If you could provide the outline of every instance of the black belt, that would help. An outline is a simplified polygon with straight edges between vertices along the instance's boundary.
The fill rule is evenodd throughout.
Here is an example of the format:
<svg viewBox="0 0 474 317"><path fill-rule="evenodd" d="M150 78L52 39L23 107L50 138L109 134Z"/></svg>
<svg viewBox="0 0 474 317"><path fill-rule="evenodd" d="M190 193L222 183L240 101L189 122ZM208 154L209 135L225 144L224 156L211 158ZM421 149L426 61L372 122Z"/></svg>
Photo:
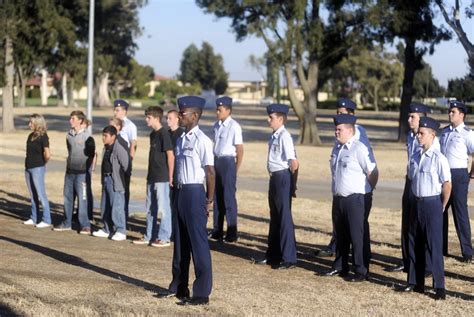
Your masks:
<svg viewBox="0 0 474 317"><path fill-rule="evenodd" d="M285 169L281 170L273 172L269 172L270 177L275 175L280 174L285 172L289 172L289 169Z"/></svg>
<svg viewBox="0 0 474 317"><path fill-rule="evenodd" d="M415 199L418 201L425 201L436 200L440 200L441 198L441 196L439 195L433 195L435 196L420 197L416 197L415 195Z"/></svg>
<svg viewBox="0 0 474 317"><path fill-rule="evenodd" d="M112 176L112 173L105 173L102 175L107 176Z"/></svg>

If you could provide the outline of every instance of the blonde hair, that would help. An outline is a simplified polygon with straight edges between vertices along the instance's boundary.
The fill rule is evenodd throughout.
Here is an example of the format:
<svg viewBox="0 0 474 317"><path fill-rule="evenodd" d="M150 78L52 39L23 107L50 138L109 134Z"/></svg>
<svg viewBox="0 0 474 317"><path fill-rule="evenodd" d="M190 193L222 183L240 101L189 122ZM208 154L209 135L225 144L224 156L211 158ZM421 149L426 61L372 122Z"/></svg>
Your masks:
<svg viewBox="0 0 474 317"><path fill-rule="evenodd" d="M33 128L33 132L32 141L42 136L46 133L47 127L46 121L42 115L35 113L30 116L30 120L32 124Z"/></svg>
<svg viewBox="0 0 474 317"><path fill-rule="evenodd" d="M116 130L122 130L123 126L123 120L120 119L115 117L111 117L109 120L109 123L114 123L111 125L121 128Z"/></svg>

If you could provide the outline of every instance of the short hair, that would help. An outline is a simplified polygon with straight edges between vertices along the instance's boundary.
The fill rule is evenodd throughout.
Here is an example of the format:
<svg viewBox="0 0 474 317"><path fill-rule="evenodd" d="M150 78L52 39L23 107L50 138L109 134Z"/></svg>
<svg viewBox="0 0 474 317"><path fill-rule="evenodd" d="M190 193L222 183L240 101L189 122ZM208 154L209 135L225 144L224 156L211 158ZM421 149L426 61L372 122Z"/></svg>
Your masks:
<svg viewBox="0 0 474 317"><path fill-rule="evenodd" d="M89 127L92 123L91 120L90 120L86 118L85 120L84 118L83 124L87 126L85 127Z"/></svg>
<svg viewBox="0 0 474 317"><path fill-rule="evenodd" d="M79 110L75 110L70 113L70 117L75 116L82 122L80 123L84 123L86 119L86 118L85 114L81 111Z"/></svg>
<svg viewBox="0 0 474 317"><path fill-rule="evenodd" d="M117 130L114 126L110 125L109 125L105 127L104 128L102 131L103 134L108 134L112 136L117 136Z"/></svg>
<svg viewBox="0 0 474 317"><path fill-rule="evenodd" d="M161 107L157 106L149 106L145 111L145 116L151 116L155 118L159 118L161 120L163 116L163 110Z"/></svg>
<svg viewBox="0 0 474 317"><path fill-rule="evenodd" d="M122 130L123 126L123 120L115 117L111 117L109 120L109 122L113 122L115 125L120 127L120 130Z"/></svg>
<svg viewBox="0 0 474 317"><path fill-rule="evenodd" d="M168 115L172 113L174 113L177 117L178 115L178 111L176 109L172 109L167 112Z"/></svg>
<svg viewBox="0 0 474 317"><path fill-rule="evenodd" d="M283 123L286 124L287 120L287 115L286 113L278 112L274 112L274 114L278 117L284 118L283 119Z"/></svg>

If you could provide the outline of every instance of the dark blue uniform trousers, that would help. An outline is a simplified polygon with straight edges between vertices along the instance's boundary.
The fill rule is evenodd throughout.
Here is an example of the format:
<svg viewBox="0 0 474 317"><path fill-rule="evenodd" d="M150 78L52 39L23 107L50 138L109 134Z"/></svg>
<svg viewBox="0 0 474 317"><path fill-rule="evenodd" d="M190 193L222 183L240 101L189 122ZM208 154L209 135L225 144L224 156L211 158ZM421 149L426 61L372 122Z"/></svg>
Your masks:
<svg viewBox="0 0 474 317"><path fill-rule="evenodd" d="M417 198L412 195L412 208L409 215L409 261L408 284L417 285L424 289L425 276L426 258L430 258L433 280L433 288L445 288L444 261L442 250L443 207L440 195L421 198Z"/></svg>
<svg viewBox="0 0 474 317"><path fill-rule="evenodd" d="M367 269L369 268L369 266L371 255L370 232L370 227L368 221L372 205L373 197L373 193L369 192L364 195L364 245L363 250L364 258L364 262ZM334 225L334 218L333 220L333 231L331 240L328 247L334 254L336 251L336 231ZM334 209L334 196L333 199L333 204L332 209Z"/></svg>
<svg viewBox="0 0 474 317"><path fill-rule="evenodd" d="M472 253L471 231L468 210L467 201L469 181L469 175L467 169L451 169L452 187L451 195L444 214L443 225L443 254L448 255L448 215L447 211L451 206L456 231L460 242L462 255L465 257L472 257L473 251Z"/></svg>
<svg viewBox="0 0 474 317"><path fill-rule="evenodd" d="M333 197L333 206L332 213L333 223L336 233L336 257L333 264L333 268L341 272L348 272L349 268L348 261L351 242L352 248L354 272L365 276L368 272L368 268L366 265L366 260L364 256L364 246L365 198L363 194L353 194L346 197L336 196Z"/></svg>
<svg viewBox="0 0 474 317"><path fill-rule="evenodd" d="M269 263L277 263L281 262L297 263L295 234L294 225L291 212L291 174L289 170L283 170L281 171L273 172L270 177L268 198L270 210L270 224L268 238L268 248L266 254L266 258Z"/></svg>
<svg viewBox="0 0 474 317"><path fill-rule="evenodd" d="M222 157L215 157L215 170L216 174L214 207L213 222L214 234L221 235L223 234L224 215L227 221L227 238L233 239L237 237L237 212L236 189L236 162L234 157L228 156Z"/></svg>
<svg viewBox="0 0 474 317"><path fill-rule="evenodd" d="M210 250L208 242L206 226L207 222L206 199L204 187L202 184L190 184L181 186L176 193L173 212L178 213L173 228L174 234L174 248L172 268L173 279L169 287L170 292L183 296L189 295L188 283L189 279L189 270L191 255L194 265L196 279L193 284L193 297L208 297L211 292L212 286L212 267Z"/></svg>

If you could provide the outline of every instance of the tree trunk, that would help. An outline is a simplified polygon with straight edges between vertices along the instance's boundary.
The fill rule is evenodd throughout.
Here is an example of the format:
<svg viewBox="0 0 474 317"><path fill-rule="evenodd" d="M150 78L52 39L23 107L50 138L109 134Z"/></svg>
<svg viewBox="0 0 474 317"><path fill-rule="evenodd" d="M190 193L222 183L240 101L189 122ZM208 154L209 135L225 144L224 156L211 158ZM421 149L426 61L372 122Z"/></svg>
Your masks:
<svg viewBox="0 0 474 317"><path fill-rule="evenodd" d="M40 87L41 105L43 106L47 106L48 104L48 100L47 81L47 77L48 73L47 73L46 69L42 69L41 72L41 82Z"/></svg>
<svg viewBox="0 0 474 317"><path fill-rule="evenodd" d="M300 132L298 142L300 144L305 144L322 145L321 141L319 137L317 128L316 121L315 111L309 109L316 109L316 100L307 99L307 104L305 108L296 96L295 89L293 85L292 70L291 64L287 63L284 66L285 76L287 83L288 95L292 106L299 121L300 125Z"/></svg>
<svg viewBox="0 0 474 317"><path fill-rule="evenodd" d="M17 69L18 80L19 84L18 83L19 93L19 107L26 107L26 83L25 76L23 70L24 69L20 66L18 66Z"/></svg>
<svg viewBox="0 0 474 317"><path fill-rule="evenodd" d="M378 85L375 85L374 90L374 106L375 112L379 112L378 97L378 92L379 88Z"/></svg>
<svg viewBox="0 0 474 317"><path fill-rule="evenodd" d="M98 89L96 95L96 100L94 104L99 107L107 107L111 106L111 102L110 102L108 86L109 84L109 74L110 73L106 72L100 75L99 76L97 81L98 83Z"/></svg>
<svg viewBox="0 0 474 317"><path fill-rule="evenodd" d="M61 80L61 85L62 97L63 105L67 107L68 106L69 106L68 100L68 96L67 81L68 75L67 71L64 71Z"/></svg>
<svg viewBox="0 0 474 317"><path fill-rule="evenodd" d="M13 98L13 90L14 72L13 49L11 38L6 35L4 44L5 52L4 50L5 56L5 84L2 90L3 91L2 96L3 105L2 110L2 128L3 132L9 132L14 131L15 127L14 126Z"/></svg>
<svg viewBox="0 0 474 317"><path fill-rule="evenodd" d="M68 99L69 102L72 107L77 108L78 106L74 98L74 91L73 93L74 85L74 77L71 77L69 81L69 85L67 85L67 89Z"/></svg>
<svg viewBox="0 0 474 317"><path fill-rule="evenodd" d="M409 104L411 103L413 94L413 83L415 71L416 57L416 49L415 45L416 41L415 39L407 38L405 40L405 49L404 53L405 57L404 64L404 74L401 101L400 108L399 125L399 129L398 142L406 142L406 139L409 128L408 123L408 116Z"/></svg>

